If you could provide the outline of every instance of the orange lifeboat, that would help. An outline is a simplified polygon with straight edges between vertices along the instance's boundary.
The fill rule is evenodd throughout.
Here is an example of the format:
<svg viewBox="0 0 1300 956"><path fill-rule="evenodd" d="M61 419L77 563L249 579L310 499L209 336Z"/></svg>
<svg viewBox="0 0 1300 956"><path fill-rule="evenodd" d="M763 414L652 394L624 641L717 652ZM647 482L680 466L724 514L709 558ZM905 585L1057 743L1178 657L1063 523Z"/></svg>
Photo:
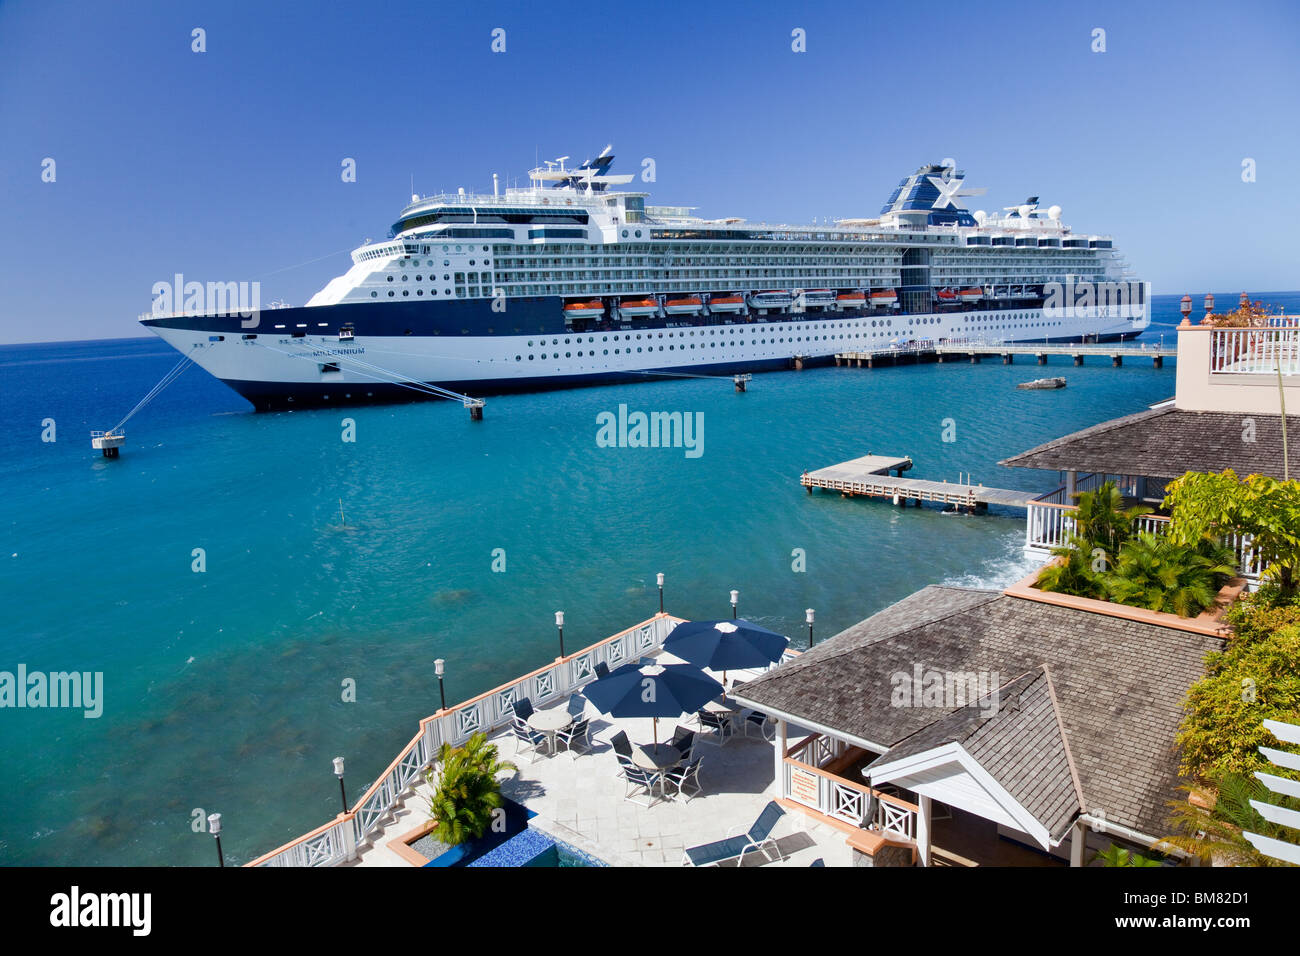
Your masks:
<svg viewBox="0 0 1300 956"><path fill-rule="evenodd" d="M651 297L623 299L619 305L619 312L626 317L634 317L652 315L658 312L659 306L658 301Z"/></svg>
<svg viewBox="0 0 1300 956"><path fill-rule="evenodd" d="M978 287L973 287L962 289L959 294L962 302L967 303L975 303L979 301L983 298L983 289Z"/></svg>
<svg viewBox="0 0 1300 956"><path fill-rule="evenodd" d="M710 298L709 307L710 311L716 313L733 313L741 311L744 306L744 297L740 295L715 295Z"/></svg>
<svg viewBox="0 0 1300 956"><path fill-rule="evenodd" d="M603 315L605 311L604 303L599 300L566 303L564 307L565 318L590 318Z"/></svg>
<svg viewBox="0 0 1300 956"><path fill-rule="evenodd" d="M664 311L670 315L697 314L703 310L703 303L701 298L697 296L689 296L680 298L666 300L664 304Z"/></svg>
<svg viewBox="0 0 1300 956"><path fill-rule="evenodd" d="M883 307L887 308L892 307L897 304L897 293L891 289L873 291L870 295L870 302L873 307Z"/></svg>
<svg viewBox="0 0 1300 956"><path fill-rule="evenodd" d="M836 301L839 307L843 309L849 309L862 308L866 303L866 296L861 290L854 290L849 292L841 293L836 296Z"/></svg>

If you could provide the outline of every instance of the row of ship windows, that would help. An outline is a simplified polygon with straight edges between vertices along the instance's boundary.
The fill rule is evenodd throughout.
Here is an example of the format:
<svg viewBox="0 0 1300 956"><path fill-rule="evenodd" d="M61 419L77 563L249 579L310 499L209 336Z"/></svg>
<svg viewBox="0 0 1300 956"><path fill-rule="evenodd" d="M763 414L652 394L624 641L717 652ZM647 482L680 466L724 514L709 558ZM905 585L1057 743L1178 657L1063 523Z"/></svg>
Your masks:
<svg viewBox="0 0 1300 956"><path fill-rule="evenodd" d="M768 339L751 340L751 344L762 345L790 344L806 341L828 341L833 338L841 340L856 339L888 335L888 332L879 331L872 333L843 333L837 336L825 336L795 337L787 338L783 337ZM1009 330L1061 323L1027 323L1019 325L1008 324L995 328ZM529 353L526 358L531 361L537 358L543 360L560 358L560 354L557 352L552 354L542 353L536 355ZM670 344L666 347L669 351L695 349L696 343L678 345ZM632 347L613 348L613 354L632 354ZM645 347L637 346L635 352L656 351L654 344ZM716 348L720 344L716 342L699 343L700 348ZM514 356L517 362L523 361L524 357L521 353ZM741 339L731 344L745 346L745 340ZM563 357L567 359L575 356L566 350ZM601 353L607 357L610 353L610 349L603 349ZM595 349L585 354L592 357L596 355ZM584 352L580 350L575 355L580 358L584 356ZM665 346L659 345L656 350L664 352Z"/></svg>
<svg viewBox="0 0 1300 956"><path fill-rule="evenodd" d="M399 268L405 268L407 264L407 259L402 259L395 262ZM419 267L422 262L418 259L409 260L411 267ZM435 260L431 259L426 262L429 268L435 268ZM450 266L450 260L444 259L442 264L445 268ZM484 259L482 263L485 266L490 265L490 259ZM476 264L476 260L470 258L469 265L472 266Z"/></svg>

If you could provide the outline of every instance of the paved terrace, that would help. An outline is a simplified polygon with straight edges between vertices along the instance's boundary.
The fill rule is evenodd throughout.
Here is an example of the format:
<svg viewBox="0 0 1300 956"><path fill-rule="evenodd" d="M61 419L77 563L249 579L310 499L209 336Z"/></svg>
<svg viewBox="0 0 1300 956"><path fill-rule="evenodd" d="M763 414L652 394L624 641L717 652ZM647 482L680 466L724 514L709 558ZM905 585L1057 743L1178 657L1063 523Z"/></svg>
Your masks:
<svg viewBox="0 0 1300 956"><path fill-rule="evenodd" d="M703 792L688 801L656 801L650 809L624 799L626 788L608 739L622 729L634 745L652 743L653 727L651 719L614 719L603 715L591 723L592 750L574 756L563 750L553 757L539 756L529 764L530 750L516 758L514 737L506 730L491 735L504 758L518 764L520 772L503 778L502 794L537 813L531 825L614 866L679 866L685 849L746 831L776 795L774 745L753 732L751 737L734 736L721 747L697 737L695 753L704 755L700 776ZM796 811L786 813L774 832L782 859L769 861L762 853L747 852L744 866L807 866L820 857L827 866L852 866L852 853L843 832ZM410 866L388 845L426 821L430 788L423 782L401 800L368 845L359 846L355 866ZM659 720L659 740L670 739L678 722ZM671 653L649 655L664 663L679 662ZM728 676L746 680L756 673L731 672ZM693 717L679 722L698 731ZM644 792L635 792L636 799L645 802Z"/></svg>

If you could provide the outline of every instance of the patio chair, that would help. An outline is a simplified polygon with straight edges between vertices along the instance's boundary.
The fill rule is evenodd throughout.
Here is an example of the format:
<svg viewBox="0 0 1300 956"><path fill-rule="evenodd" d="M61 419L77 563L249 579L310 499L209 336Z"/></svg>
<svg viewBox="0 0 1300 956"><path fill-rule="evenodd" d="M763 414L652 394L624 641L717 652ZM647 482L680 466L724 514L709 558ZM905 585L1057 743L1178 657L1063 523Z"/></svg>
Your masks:
<svg viewBox="0 0 1300 956"><path fill-rule="evenodd" d="M530 698L522 698L513 702L511 706L516 718L523 721L527 721L535 711Z"/></svg>
<svg viewBox="0 0 1300 956"><path fill-rule="evenodd" d="M730 836L720 841L685 849L682 864L694 866L716 865L732 859L737 859L737 865L742 864L745 853L751 850L760 850L771 860L771 856L768 847L777 845L771 834L777 823L786 811L775 801L770 801L746 834L738 836Z"/></svg>
<svg viewBox="0 0 1300 956"><path fill-rule="evenodd" d="M662 775L657 772L644 770L635 766L630 760L620 757L619 761L622 768L622 772L627 784L627 789L625 793L625 800L647 808L652 807L657 797L655 790L660 784ZM648 803L642 803L633 798L638 790L644 790L649 799Z"/></svg>
<svg viewBox="0 0 1300 956"><path fill-rule="evenodd" d="M585 750L589 750L591 746L589 734L591 719L578 718L568 728L557 731L556 738L558 744L563 744L570 754L576 757L575 747L578 743L582 744Z"/></svg>
<svg viewBox="0 0 1300 956"><path fill-rule="evenodd" d="M696 737L695 741L708 741L720 746L733 735L734 729L731 714L718 714L705 710L700 710L697 715L701 729L708 732Z"/></svg>
<svg viewBox="0 0 1300 956"><path fill-rule="evenodd" d="M775 739L775 721L771 720L766 714L755 710L747 710L743 719L744 736L749 737L751 729L756 729L763 738L770 742Z"/></svg>
<svg viewBox="0 0 1300 956"><path fill-rule="evenodd" d="M625 732L621 730L610 738L610 743L615 752L622 758L630 760L633 752L630 742Z"/></svg>
<svg viewBox="0 0 1300 956"><path fill-rule="evenodd" d="M702 794L702 785L698 779L703 757L697 757L685 764L667 771L666 776L667 782L673 785L679 797L685 797L688 802L692 797ZM687 793L688 786L693 792Z"/></svg>
<svg viewBox="0 0 1300 956"><path fill-rule="evenodd" d="M586 707L586 699L580 693L575 693L570 696L567 706L567 713L576 719L581 718L585 711Z"/></svg>
<svg viewBox="0 0 1300 956"><path fill-rule="evenodd" d="M604 661L596 663L594 670L595 679L600 679L609 675L610 671L610 666Z"/></svg>
<svg viewBox="0 0 1300 956"><path fill-rule="evenodd" d="M682 754L682 763L690 763L696 732L679 725L676 729L670 744Z"/></svg>
<svg viewBox="0 0 1300 956"><path fill-rule="evenodd" d="M526 746L531 752L528 762L533 763L540 752L539 747L546 742L546 736L530 728L525 718L515 717L511 722L511 730L516 742L515 756L520 756Z"/></svg>

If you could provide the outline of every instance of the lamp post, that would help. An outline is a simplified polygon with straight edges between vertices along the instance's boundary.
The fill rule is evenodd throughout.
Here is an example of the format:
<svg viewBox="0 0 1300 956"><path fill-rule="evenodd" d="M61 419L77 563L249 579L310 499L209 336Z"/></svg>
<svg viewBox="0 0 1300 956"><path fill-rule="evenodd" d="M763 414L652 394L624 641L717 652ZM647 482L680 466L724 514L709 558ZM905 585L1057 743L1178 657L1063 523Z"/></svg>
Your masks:
<svg viewBox="0 0 1300 956"><path fill-rule="evenodd" d="M808 626L809 642L809 647L813 647L813 630L815 611L811 608L806 608L806 622Z"/></svg>
<svg viewBox="0 0 1300 956"><path fill-rule="evenodd" d="M334 772L339 781L342 806L342 811L345 815L348 811L346 797L346 791L344 783L344 757L335 757L333 761Z"/></svg>
<svg viewBox="0 0 1300 956"><path fill-rule="evenodd" d="M659 612L664 614L664 599L663 595L664 581L664 573L660 572L657 575L657 583L659 594Z"/></svg>
<svg viewBox="0 0 1300 956"><path fill-rule="evenodd" d="M565 656L563 636L564 614L562 610L555 612L555 622L559 633L560 653L561 659Z"/></svg>
<svg viewBox="0 0 1300 956"><path fill-rule="evenodd" d="M1190 325L1190 315L1192 308L1191 298L1189 294L1185 294L1180 301L1180 311L1183 317L1183 325Z"/></svg>
<svg viewBox="0 0 1300 956"><path fill-rule="evenodd" d="M737 611L739 591L734 589L730 591L730 602L733 614L733 620L737 618Z"/></svg>
<svg viewBox="0 0 1300 956"><path fill-rule="evenodd" d="M1212 293L1207 293L1204 298L1204 310L1207 317L1214 312L1215 298Z"/></svg>
<svg viewBox="0 0 1300 956"><path fill-rule="evenodd" d="M434 663L435 665L435 673L438 680L440 695L441 710L446 711L445 692L443 679L444 677L445 663L445 659L436 659Z"/></svg>
<svg viewBox="0 0 1300 956"><path fill-rule="evenodd" d="M219 862L219 867L224 868L224 859L221 844L220 836L222 824L222 817L220 813L212 813L207 817L209 830L215 839Z"/></svg>

